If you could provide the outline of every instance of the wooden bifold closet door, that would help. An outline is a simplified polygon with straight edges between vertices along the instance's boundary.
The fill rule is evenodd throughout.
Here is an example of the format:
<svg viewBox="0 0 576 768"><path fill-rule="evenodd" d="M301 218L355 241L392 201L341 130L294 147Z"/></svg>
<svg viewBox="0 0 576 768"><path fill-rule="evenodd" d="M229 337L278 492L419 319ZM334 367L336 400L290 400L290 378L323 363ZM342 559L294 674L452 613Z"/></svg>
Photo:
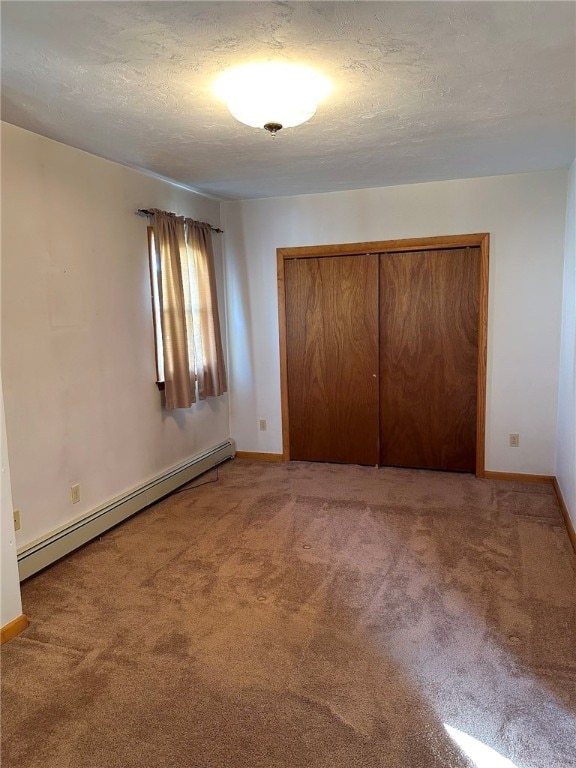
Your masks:
<svg viewBox="0 0 576 768"><path fill-rule="evenodd" d="M380 463L385 465L474 472L476 456L476 422L479 292L479 248L382 254L380 261Z"/></svg>
<svg viewBox="0 0 576 768"><path fill-rule="evenodd" d="M294 259L285 262L286 332L290 441L292 459L301 460L364 464L377 464L379 459L378 386L378 255Z"/></svg>
<svg viewBox="0 0 576 768"><path fill-rule="evenodd" d="M284 262L286 317L286 358L290 447L291 459L467 471L475 470L476 443L479 287L480 256L478 247L376 254L292 259Z"/></svg>

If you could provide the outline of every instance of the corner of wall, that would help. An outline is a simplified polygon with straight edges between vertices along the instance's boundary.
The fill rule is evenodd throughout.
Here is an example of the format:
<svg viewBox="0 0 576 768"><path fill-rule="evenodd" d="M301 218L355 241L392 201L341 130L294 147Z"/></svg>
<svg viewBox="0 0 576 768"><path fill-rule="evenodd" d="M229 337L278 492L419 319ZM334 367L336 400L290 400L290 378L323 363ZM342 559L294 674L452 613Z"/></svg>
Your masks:
<svg viewBox="0 0 576 768"><path fill-rule="evenodd" d="M0 481L1 487L1 531L2 535L1 546L1 611L0 626L4 628L19 618L22 613L22 608L13 519L12 500L4 412L3 396L0 383L1 439L1 451L0 455L1 469Z"/></svg>
<svg viewBox="0 0 576 768"><path fill-rule="evenodd" d="M573 528L576 528L576 158L571 166L568 179L566 214L561 333L560 368L558 396L556 478L565 507L565 511L571 520Z"/></svg>

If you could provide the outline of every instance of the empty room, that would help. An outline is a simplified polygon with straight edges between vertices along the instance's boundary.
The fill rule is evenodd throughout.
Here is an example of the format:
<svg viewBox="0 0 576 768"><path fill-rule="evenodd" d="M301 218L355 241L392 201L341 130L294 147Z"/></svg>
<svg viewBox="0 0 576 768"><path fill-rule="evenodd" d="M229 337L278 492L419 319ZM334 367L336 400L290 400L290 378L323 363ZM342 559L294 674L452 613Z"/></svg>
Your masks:
<svg viewBox="0 0 576 768"><path fill-rule="evenodd" d="M576 2L283 2L1 0L1 661L2 768L576 768Z"/></svg>

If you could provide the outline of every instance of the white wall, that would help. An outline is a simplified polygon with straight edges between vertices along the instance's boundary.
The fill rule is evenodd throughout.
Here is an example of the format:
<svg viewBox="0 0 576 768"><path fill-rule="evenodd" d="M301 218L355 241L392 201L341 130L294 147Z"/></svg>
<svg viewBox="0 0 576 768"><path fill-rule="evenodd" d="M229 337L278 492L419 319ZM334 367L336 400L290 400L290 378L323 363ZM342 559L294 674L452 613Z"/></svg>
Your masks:
<svg viewBox="0 0 576 768"><path fill-rule="evenodd" d="M571 518L576 528L576 159L570 168L566 216L564 275L562 319L558 416L557 472L558 481Z"/></svg>
<svg viewBox="0 0 576 768"><path fill-rule="evenodd" d="M163 409L155 379L145 218L134 215L137 208L159 207L219 225L220 204L216 201L6 124L2 124L2 313L2 365L13 500L21 512L22 529L16 536L20 547L230 436L227 396L210 399L190 409L169 412ZM69 487L78 482L81 487L81 502L72 506ZM221 253L217 236L215 240L220 289L223 293Z"/></svg>
<svg viewBox="0 0 576 768"><path fill-rule="evenodd" d="M491 233L489 319L487 442L486 469L502 471L555 474L556 427L565 206L567 173L558 171L421 184L303 196L227 202L223 204L229 316L231 433L241 451L281 452L281 427L276 273L276 247L284 247L482 232ZM508 432L520 432L521 446L514 449L508 447ZM258 418L268 419L268 432L258 432Z"/></svg>
<svg viewBox="0 0 576 768"><path fill-rule="evenodd" d="M1 521L0 566L1 585L0 606L0 626L3 627L22 614L22 610L13 519L13 510L10 475L5 425L4 402L1 384L0 380L0 465L1 469L0 478L0 495L1 499L0 512Z"/></svg>
<svg viewBox="0 0 576 768"><path fill-rule="evenodd" d="M1 535L0 544L0 627L5 626L22 614L22 610L13 515L14 509L12 499L11 482L5 422L4 400L2 378L0 374L0 531ZM0 318L1 316L1 289L0 291ZM1 348L1 333L0 335L0 350Z"/></svg>

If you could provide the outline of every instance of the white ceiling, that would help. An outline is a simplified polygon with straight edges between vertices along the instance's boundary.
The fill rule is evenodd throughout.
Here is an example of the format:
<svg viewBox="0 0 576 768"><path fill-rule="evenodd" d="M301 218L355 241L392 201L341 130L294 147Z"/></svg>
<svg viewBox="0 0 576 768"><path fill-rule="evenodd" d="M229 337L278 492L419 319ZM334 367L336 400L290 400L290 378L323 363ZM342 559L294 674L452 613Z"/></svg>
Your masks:
<svg viewBox="0 0 576 768"><path fill-rule="evenodd" d="M569 165L575 155L575 3L569 2L3 2L2 7L2 119L17 125L109 159L167 177L192 188L224 198L267 197L556 168ZM280 59L314 65L333 80L335 90L308 124L284 131L276 138L237 123L211 92L217 75L232 65L260 59Z"/></svg>

